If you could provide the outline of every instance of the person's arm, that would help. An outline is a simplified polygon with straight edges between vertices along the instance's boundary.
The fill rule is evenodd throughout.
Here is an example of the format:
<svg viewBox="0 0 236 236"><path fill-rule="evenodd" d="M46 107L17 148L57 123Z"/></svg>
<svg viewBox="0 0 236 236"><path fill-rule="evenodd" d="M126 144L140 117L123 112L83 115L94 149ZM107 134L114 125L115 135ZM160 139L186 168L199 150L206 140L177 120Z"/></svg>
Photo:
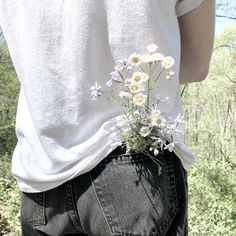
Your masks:
<svg viewBox="0 0 236 236"><path fill-rule="evenodd" d="M191 11L179 17L178 18L181 40L181 53L180 72L179 76L181 84L195 82L199 82L205 79L208 73L211 58L213 49L215 29L215 0L204 0L200 5Z"/></svg>

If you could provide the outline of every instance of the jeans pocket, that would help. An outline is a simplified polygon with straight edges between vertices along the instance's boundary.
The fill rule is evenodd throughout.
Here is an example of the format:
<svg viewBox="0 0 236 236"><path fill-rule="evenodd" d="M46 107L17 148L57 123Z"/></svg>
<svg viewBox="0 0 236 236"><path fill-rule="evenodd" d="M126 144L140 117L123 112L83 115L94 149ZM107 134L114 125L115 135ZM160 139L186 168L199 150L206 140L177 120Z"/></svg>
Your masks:
<svg viewBox="0 0 236 236"><path fill-rule="evenodd" d="M29 223L33 226L37 226L44 225L46 224L45 205L45 192L33 193L31 193L21 192L21 221L27 222Z"/></svg>
<svg viewBox="0 0 236 236"><path fill-rule="evenodd" d="M112 234L113 235L140 235L144 236L159 235L165 235L171 223L178 211L178 204L176 190L173 162L169 155L160 155L158 158L163 162L162 169L160 176L156 165L150 157L140 154L127 155L127 156L122 155L115 157L106 158L96 167L90 173L94 190L102 210L104 216Z"/></svg>

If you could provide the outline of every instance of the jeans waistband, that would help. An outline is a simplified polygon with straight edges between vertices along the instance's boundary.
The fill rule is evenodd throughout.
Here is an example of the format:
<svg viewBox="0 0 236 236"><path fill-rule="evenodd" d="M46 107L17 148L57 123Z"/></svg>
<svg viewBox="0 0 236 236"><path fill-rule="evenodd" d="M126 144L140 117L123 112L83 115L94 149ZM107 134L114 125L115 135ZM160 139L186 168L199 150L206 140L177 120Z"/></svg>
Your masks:
<svg viewBox="0 0 236 236"><path fill-rule="evenodd" d="M143 156L141 157L147 156L147 158L149 153L150 156L154 156L154 155L153 151L146 150L148 154L143 154L145 153L141 152L138 153L131 150L130 152L127 152L127 149L125 144L121 145L123 146L119 146L112 151L112 152L108 154L107 159L108 157L112 158L110 157L123 156L130 156L132 155L134 157L138 157ZM157 155L161 156L166 155L164 156L170 155L170 152L167 150L163 150Z"/></svg>

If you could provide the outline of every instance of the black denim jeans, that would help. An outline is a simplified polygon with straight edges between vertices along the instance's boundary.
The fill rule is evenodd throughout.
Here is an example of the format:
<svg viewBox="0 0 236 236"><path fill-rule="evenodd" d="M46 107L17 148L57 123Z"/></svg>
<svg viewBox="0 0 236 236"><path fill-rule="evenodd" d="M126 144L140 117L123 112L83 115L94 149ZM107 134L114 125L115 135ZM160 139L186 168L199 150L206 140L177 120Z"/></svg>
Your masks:
<svg viewBox="0 0 236 236"><path fill-rule="evenodd" d="M161 174L159 176L157 167L149 156L141 154L125 154L125 150L120 147L118 147L97 165L94 169L67 182L53 189L44 192L36 193L27 193L21 192L21 223L23 236L31 236L48 235L52 236L73 235L106 236L114 235L145 236L183 236L188 235L187 215L188 207L188 191L187 174L183 167L181 162L177 156L173 153L166 151L157 157L163 162Z"/></svg>

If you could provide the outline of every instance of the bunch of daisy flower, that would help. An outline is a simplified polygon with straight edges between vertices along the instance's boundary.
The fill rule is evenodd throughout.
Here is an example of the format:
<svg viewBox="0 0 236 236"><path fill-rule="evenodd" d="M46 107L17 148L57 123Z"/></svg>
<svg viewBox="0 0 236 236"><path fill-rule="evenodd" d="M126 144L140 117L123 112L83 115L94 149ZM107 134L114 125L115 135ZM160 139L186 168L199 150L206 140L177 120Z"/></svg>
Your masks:
<svg viewBox="0 0 236 236"><path fill-rule="evenodd" d="M133 53L126 59L119 60L110 74L111 78L106 83L106 87L111 87L118 83L122 88L117 95L112 96L116 104L117 104L123 108L124 116L128 124L128 128L125 130L120 130L119 142L126 145L128 151L143 153L150 156L157 164L161 162L155 158L162 151L168 149L171 153L175 145L173 138L173 133L177 131L177 125L184 122L183 116L180 114L174 119L167 117L159 108L159 103L168 101L168 97L162 97L157 92L153 99L152 92L158 85L157 79L164 79L169 80L174 76L174 72L171 69L174 64L174 59L170 56L165 56L161 53L156 52L158 48L156 44L149 44L147 47L148 54ZM102 86L98 85L97 82L91 88L92 99L94 100L103 95Z"/></svg>

